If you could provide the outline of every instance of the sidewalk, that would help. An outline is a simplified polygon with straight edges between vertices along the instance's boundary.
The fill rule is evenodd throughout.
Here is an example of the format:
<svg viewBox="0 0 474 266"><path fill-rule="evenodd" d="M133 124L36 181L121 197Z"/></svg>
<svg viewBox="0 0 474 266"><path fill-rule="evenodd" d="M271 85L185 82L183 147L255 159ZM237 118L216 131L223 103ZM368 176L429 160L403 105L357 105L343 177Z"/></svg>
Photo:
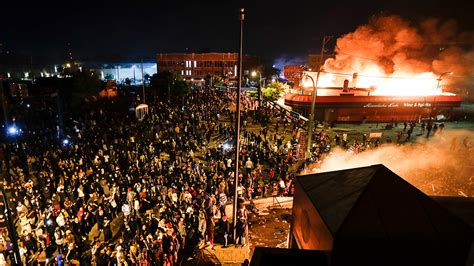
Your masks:
<svg viewBox="0 0 474 266"><path fill-rule="evenodd" d="M206 252L213 254L213 257L218 261L217 265L241 265L246 259L250 259L249 254L250 250L248 245L244 247L237 247L233 245L230 245L226 248L224 248L220 245L215 245L213 250L209 248L206 248Z"/></svg>

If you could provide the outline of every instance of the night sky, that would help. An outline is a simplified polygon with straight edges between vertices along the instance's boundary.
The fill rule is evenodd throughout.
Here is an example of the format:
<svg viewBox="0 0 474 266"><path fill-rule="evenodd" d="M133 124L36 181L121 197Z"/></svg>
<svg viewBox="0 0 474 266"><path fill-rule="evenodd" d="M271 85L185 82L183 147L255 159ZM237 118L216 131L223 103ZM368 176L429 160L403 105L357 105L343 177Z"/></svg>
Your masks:
<svg viewBox="0 0 474 266"><path fill-rule="evenodd" d="M444 19L453 18L459 22L461 29L474 30L474 1L424 1L410 0L389 1L373 0L349 1L260 1L193 1L189 4L182 1L63 1L46 1L2 1L0 12L0 43L13 53L51 56L57 58L67 53L67 43L70 42L74 58L81 60L89 60L102 57L118 57L134 60L143 56L147 61L154 60L155 54L161 52L196 52L205 51L230 52L237 51L238 41L238 7L246 7L245 36L244 52L257 55L272 61L278 58L305 58L308 53L319 50L322 36L327 35L337 36L352 31L359 25L366 23L372 15L383 13L400 15L415 22L425 18L436 17Z"/></svg>

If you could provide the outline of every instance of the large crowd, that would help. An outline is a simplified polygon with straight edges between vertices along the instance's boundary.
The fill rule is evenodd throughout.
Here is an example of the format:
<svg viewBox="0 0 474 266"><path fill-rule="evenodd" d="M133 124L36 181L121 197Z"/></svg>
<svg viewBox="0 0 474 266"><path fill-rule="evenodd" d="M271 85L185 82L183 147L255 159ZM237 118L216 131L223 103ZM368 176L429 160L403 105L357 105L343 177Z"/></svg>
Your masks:
<svg viewBox="0 0 474 266"><path fill-rule="evenodd" d="M293 166L297 161L299 128L297 122L286 117L282 111L269 105L260 107L257 113L252 99L242 94L242 125L240 163L240 172L237 184L239 199L237 218L230 219L225 207L231 203L234 188L234 149L235 93L211 90L195 90L178 103L156 101L149 104L149 112L141 122L134 115L113 110L109 101L84 104L81 111L62 117L60 129L54 108L46 108L44 112L31 112L26 115L18 115L17 124L23 121L22 134L3 144L2 176L4 194L14 214L11 220L18 236L17 242L22 264L93 265L174 265L196 246L212 246L215 240L226 247L233 240L232 222L237 225L236 244L246 245L248 212L243 201L275 195L291 195L293 191ZM6 205L0 201L0 266L14 259L14 243L9 231L7 217L3 215Z"/></svg>
<svg viewBox="0 0 474 266"><path fill-rule="evenodd" d="M231 205L235 187L235 110L236 92L197 89L191 92L180 102L163 102L158 99L149 104L149 113L140 121L134 114L117 111L109 100L85 103L80 111L59 117L54 108L45 105L41 112L18 112L16 122L23 132L2 145L2 166L3 195L8 202L0 201L0 266L14 259L14 243L8 229L8 220L5 214L6 204L13 210L13 226L18 235L17 243L22 264L93 265L173 265L191 254L195 247L212 247L215 240L225 247L234 241L232 224L236 224L236 245L246 245L249 212L244 202L259 198L280 195L293 195L293 175L304 166L304 143L302 123L287 116L285 111L267 103L256 109L253 100L244 93L240 95L242 104L242 125L237 192L239 198L237 217L233 219L225 206ZM357 153L380 146L380 139L372 139L367 135L349 139L348 134L325 131L325 126L315 129L311 153L313 158L305 163L318 162L335 144L351 152ZM417 124L406 124L397 136L397 142L409 141ZM420 134L438 134L443 131L444 125L420 124ZM386 126L398 129L399 125L393 122Z"/></svg>

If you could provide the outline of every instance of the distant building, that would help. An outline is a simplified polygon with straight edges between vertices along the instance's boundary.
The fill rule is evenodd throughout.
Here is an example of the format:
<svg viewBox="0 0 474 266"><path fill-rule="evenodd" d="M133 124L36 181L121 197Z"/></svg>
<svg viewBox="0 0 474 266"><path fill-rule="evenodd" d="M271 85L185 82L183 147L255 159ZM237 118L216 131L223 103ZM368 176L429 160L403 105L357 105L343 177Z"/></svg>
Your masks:
<svg viewBox="0 0 474 266"><path fill-rule="evenodd" d="M293 82L295 88L299 87L299 82L304 70L304 67L299 65L286 65L288 66L284 66L284 77L288 80L292 82Z"/></svg>
<svg viewBox="0 0 474 266"><path fill-rule="evenodd" d="M143 74L146 78L146 75L151 76L157 73L157 65L154 63L144 63L136 62L134 63L124 63L104 64L94 67L94 72L96 72L102 80L115 80L119 84L123 83L128 80L132 84L141 84L143 79L142 74L142 64L143 66Z"/></svg>
<svg viewBox="0 0 474 266"><path fill-rule="evenodd" d="M157 67L159 72L168 71L179 74L187 80L201 80L210 75L219 76L226 79L235 79L237 74L238 60L238 53L172 53L168 54L157 54ZM250 70L257 67L257 60L251 56L245 55L243 59L243 74L247 73L248 74Z"/></svg>

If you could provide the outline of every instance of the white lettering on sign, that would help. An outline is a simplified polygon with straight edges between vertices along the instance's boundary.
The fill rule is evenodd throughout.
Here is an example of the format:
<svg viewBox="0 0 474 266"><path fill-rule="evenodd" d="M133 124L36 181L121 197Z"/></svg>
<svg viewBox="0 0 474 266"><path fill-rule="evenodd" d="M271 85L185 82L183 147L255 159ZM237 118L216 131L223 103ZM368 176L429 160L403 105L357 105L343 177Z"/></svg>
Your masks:
<svg viewBox="0 0 474 266"><path fill-rule="evenodd" d="M430 107L432 106L431 103L404 103L403 106L406 107Z"/></svg>
<svg viewBox="0 0 474 266"><path fill-rule="evenodd" d="M393 103L388 104L382 103L375 103L377 104L372 103L368 103L362 107L367 108L383 108L388 107L390 108L399 107L399 104Z"/></svg>
<svg viewBox="0 0 474 266"><path fill-rule="evenodd" d="M430 103L404 103L400 104L396 103L388 103L390 104L382 103L368 103L363 106L365 108L389 108L406 107L419 108L426 107L430 107L433 105Z"/></svg>

